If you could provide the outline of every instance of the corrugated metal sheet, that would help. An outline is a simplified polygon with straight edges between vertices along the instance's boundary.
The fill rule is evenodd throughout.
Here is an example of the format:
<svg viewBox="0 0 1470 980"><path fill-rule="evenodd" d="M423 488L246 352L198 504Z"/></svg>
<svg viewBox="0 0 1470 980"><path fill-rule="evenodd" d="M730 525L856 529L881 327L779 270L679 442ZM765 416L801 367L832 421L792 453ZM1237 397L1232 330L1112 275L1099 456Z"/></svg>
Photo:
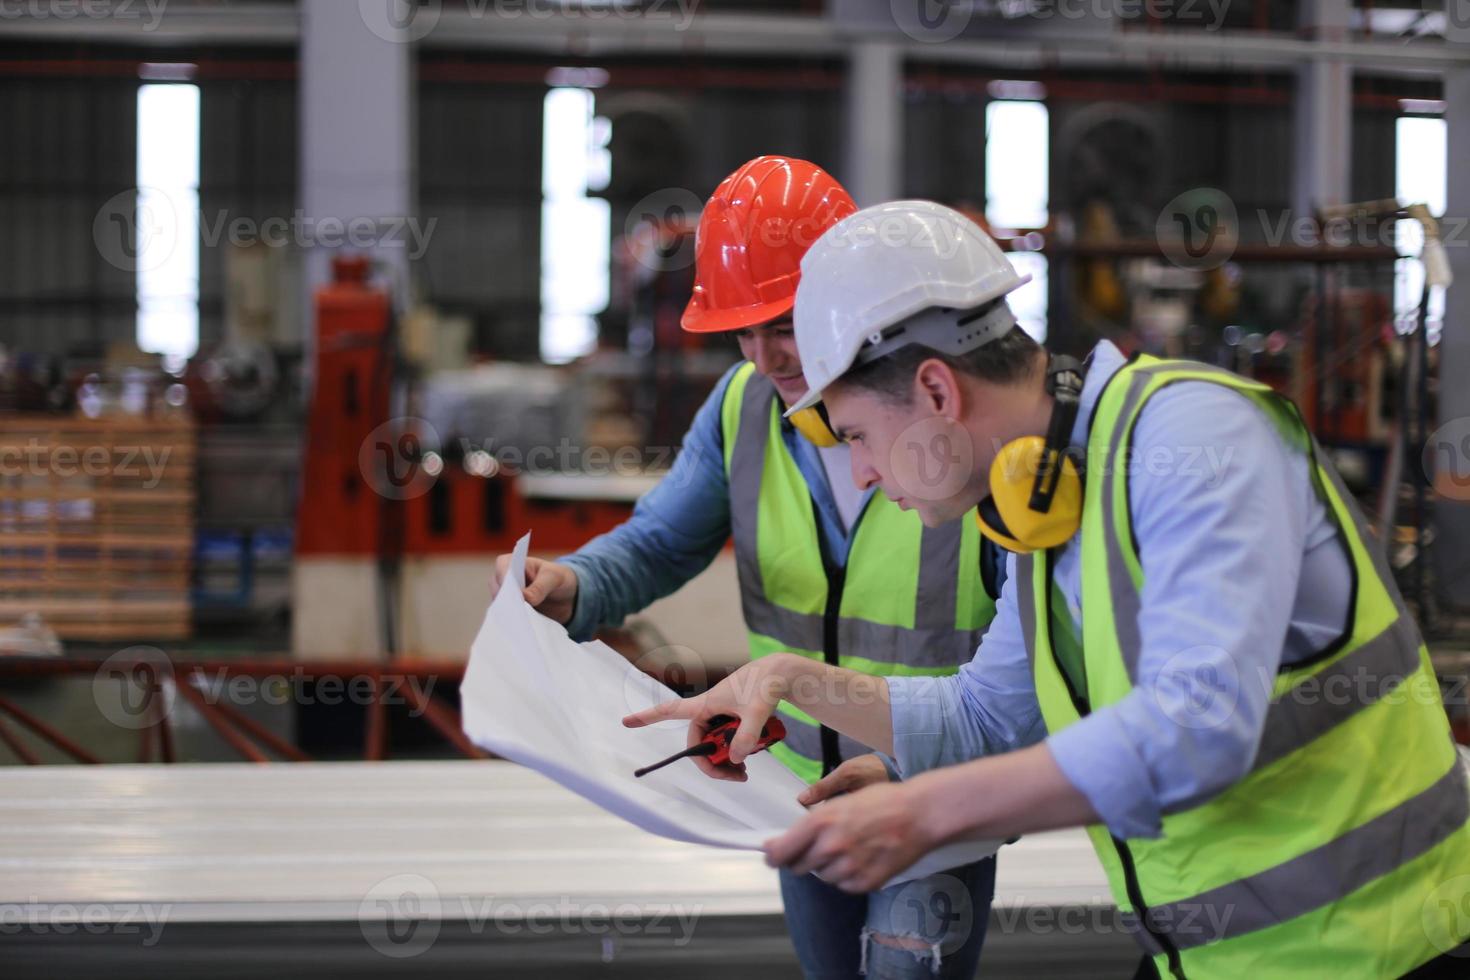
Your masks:
<svg viewBox="0 0 1470 980"><path fill-rule="evenodd" d="M93 240L93 219L108 199L133 185L135 166L135 83L113 79L57 80L8 79L0 89L0 132L5 133L0 163L0 339L16 348L57 351L100 344L115 336L131 336L134 304L132 272L107 265Z"/></svg>

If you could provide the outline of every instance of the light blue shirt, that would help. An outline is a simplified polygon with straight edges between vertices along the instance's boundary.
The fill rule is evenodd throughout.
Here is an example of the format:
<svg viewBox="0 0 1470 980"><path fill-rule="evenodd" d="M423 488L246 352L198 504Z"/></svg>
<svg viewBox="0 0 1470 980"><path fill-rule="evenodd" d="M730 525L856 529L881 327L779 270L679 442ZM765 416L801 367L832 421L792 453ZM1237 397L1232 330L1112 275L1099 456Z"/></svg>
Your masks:
<svg viewBox="0 0 1470 980"><path fill-rule="evenodd" d="M578 572L577 604L567 630L578 641L589 639L601 625L613 625L681 587L710 564L730 535L729 485L724 466L721 409L724 393L737 366L726 373L697 412L669 474L638 501L631 519L561 560ZM845 565L849 544L848 534L817 448L786 422L781 423L781 436L812 493L828 563L838 567ZM864 506L873 490L862 495Z"/></svg>
<svg viewBox="0 0 1470 980"><path fill-rule="evenodd" d="M1240 393L1206 382L1179 382L1162 389L1147 402L1134 431L1129 505L1143 567L1138 684L1127 696L1049 737L1042 720L1017 613L1012 557L992 625L971 662L950 678L889 678L896 757L903 776L1045 741L1065 776L1086 796L1114 836L1158 837L1163 813L1199 804L1248 774L1259 744L1273 680L1280 666L1304 659L1336 639L1346 622L1351 584L1349 560L1325 507L1315 494L1304 455L1290 448L1268 417ZM1094 408L1105 382L1126 362L1115 346L1103 341L1092 353L1072 443L1084 448ZM1079 538L1074 535L1059 554L1055 575L1079 630L1083 618Z"/></svg>

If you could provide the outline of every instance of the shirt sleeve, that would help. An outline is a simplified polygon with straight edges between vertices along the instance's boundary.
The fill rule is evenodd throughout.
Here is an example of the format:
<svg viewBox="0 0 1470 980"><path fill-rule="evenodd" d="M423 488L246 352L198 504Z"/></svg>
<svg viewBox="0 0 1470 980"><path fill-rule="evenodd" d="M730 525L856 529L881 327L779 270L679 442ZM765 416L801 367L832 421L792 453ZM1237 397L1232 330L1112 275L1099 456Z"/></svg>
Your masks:
<svg viewBox="0 0 1470 980"><path fill-rule="evenodd" d="M578 580L576 605L567 629L574 640L588 640L601 625L617 625L627 616L672 593L707 567L730 535L729 488L724 466L721 405L735 366L722 377L695 416L681 450L668 474L638 501L631 518L613 530L594 539L561 561L575 570Z"/></svg>
<svg viewBox="0 0 1470 980"><path fill-rule="evenodd" d="M1126 697L1052 736L1047 744L1066 777L1086 796L1114 836L1158 837L1163 813L1204 802L1241 779L1252 768L1298 587L1305 533L1314 495L1304 454L1290 448L1268 417L1241 394L1210 383L1181 382L1153 396L1138 420L1129 471L1130 506L1144 577L1139 624L1141 641L1137 683Z"/></svg>
<svg viewBox="0 0 1470 980"><path fill-rule="evenodd" d="M906 779L922 771L1024 747L1042 740L1045 733L1022 635L1014 593L1015 557L1008 554L1004 582L994 618L972 660L953 675L942 677L899 677L887 679L894 736L894 753L901 775Z"/></svg>

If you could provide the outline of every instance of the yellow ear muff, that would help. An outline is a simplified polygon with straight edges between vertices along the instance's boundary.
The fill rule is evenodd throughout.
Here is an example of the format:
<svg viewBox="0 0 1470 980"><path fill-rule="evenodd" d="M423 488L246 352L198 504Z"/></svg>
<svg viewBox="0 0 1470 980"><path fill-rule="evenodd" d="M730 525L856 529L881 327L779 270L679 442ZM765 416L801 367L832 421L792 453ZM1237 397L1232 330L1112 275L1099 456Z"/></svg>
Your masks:
<svg viewBox="0 0 1470 980"><path fill-rule="evenodd" d="M816 405L792 414L789 419L793 426L809 441L820 448L827 448L838 445L838 441L831 429L824 415Z"/></svg>
<svg viewBox="0 0 1470 980"><path fill-rule="evenodd" d="M1062 455L1062 469L1050 507L1044 511L1033 510L1030 504L1047 441L1039 436L1029 436L1006 443L992 462L989 473L990 497L977 509L977 523L981 532L1009 550L1024 553L1056 547L1070 539L1080 527L1082 508L1082 481L1071 458Z"/></svg>

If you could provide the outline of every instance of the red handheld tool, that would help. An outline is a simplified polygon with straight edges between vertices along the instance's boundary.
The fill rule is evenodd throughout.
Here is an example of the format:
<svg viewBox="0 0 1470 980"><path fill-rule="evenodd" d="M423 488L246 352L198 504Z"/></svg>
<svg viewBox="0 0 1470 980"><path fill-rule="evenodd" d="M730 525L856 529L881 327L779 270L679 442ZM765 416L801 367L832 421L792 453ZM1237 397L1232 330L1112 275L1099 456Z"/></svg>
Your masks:
<svg viewBox="0 0 1470 980"><path fill-rule="evenodd" d="M714 765L727 765L729 761L729 748L739 726L739 718L726 715L717 715L708 720L709 728L699 743L656 763L635 771L635 777L641 777L683 758L697 756L707 756ZM786 733L784 725L779 718L771 717L763 728L756 747L751 754L758 752L783 739Z"/></svg>

